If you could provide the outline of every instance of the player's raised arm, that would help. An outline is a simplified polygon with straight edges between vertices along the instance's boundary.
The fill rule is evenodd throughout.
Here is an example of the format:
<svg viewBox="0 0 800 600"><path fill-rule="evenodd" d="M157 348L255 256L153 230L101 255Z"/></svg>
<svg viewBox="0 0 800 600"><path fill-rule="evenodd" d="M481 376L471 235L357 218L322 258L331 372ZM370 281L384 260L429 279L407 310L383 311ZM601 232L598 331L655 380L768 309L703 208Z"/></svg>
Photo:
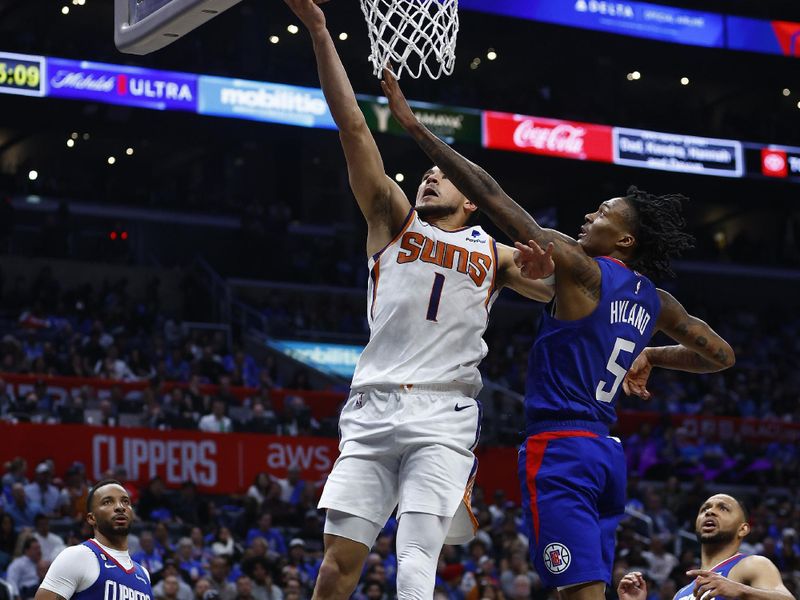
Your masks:
<svg viewBox="0 0 800 600"><path fill-rule="evenodd" d="M369 226L367 253L372 254L386 245L399 230L411 207L404 193L392 179L386 176L381 156L357 102L346 72L327 28L324 13L313 0L284 0L311 33L321 86L333 117L339 129L340 138L347 161L350 184L360 208Z"/></svg>
<svg viewBox="0 0 800 600"><path fill-rule="evenodd" d="M516 203L486 171L461 155L429 131L413 114L396 80L390 71L386 70L381 84L394 116L421 148L448 177L460 191L490 217L493 222L513 240L524 243L533 240L542 247L554 242L554 258L557 264L561 256L572 248L578 251L577 242L572 238L554 230L542 228L529 213Z"/></svg>
<svg viewBox="0 0 800 600"><path fill-rule="evenodd" d="M649 399L651 395L647 388L647 383L651 372L654 367L697 373L711 373L721 371L731 367L735 364L735 354L731 346L706 323L700 319L689 314L683 306L669 293L659 289L658 292L662 305L656 328L679 343L678 345L646 348L636 359L627 374L623 383L623 388L626 394L639 396L644 399Z"/></svg>

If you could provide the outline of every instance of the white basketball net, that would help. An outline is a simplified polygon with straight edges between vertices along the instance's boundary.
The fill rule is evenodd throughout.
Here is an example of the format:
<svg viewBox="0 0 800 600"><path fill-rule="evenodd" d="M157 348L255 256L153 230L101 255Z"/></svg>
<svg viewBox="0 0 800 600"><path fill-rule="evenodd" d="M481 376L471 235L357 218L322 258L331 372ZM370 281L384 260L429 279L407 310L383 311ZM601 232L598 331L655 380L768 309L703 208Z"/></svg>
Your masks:
<svg viewBox="0 0 800 600"><path fill-rule="evenodd" d="M451 75L454 67L456 42L459 25L457 8L458 0L360 0L362 10L368 23L372 51L370 58L376 76L380 78L384 67L390 67L399 79L405 69L412 78L419 78L425 70L432 79L438 79L442 74Z"/></svg>

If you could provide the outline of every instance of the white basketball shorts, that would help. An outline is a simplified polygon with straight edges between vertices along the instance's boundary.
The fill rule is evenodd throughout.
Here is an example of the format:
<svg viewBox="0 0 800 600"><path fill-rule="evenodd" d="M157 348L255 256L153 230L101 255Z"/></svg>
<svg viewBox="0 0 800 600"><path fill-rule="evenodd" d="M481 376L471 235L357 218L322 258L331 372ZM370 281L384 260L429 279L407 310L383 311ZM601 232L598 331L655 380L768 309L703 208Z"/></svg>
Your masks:
<svg viewBox="0 0 800 600"><path fill-rule="evenodd" d="M454 384L371 388L353 390L340 415L340 454L326 483L319 504L320 508L332 509L357 516L383 526L396 507L398 517L407 512L417 512L453 518L446 544L461 544L472 539L478 527L469 502L478 462L472 451L477 444L480 433L481 408L479 402L466 394L466 389L454 389Z"/></svg>

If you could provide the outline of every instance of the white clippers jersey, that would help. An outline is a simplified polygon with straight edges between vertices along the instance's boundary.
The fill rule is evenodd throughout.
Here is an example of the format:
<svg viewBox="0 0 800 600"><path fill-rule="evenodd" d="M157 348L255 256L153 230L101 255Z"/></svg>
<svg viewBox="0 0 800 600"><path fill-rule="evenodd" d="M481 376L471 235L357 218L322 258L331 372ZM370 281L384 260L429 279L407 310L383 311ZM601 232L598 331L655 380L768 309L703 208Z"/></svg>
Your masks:
<svg viewBox="0 0 800 600"><path fill-rule="evenodd" d="M454 231L446 231L419 219L412 209L401 232L384 249L369 259L368 315L371 332L370 340L358 361L352 383L353 388L390 384L441 384L456 382L472 386L476 396L482 385L478 365L487 353L487 347L482 337L488 322L489 310L497 295L497 251L495 241L479 227L467 227Z"/></svg>

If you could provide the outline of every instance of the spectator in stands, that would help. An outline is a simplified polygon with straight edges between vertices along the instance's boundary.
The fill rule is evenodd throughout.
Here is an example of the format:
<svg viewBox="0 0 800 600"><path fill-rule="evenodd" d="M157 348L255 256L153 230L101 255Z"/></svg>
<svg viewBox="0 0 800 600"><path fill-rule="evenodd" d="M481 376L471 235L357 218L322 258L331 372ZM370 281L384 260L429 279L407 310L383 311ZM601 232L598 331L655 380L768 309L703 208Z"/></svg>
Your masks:
<svg viewBox="0 0 800 600"><path fill-rule="evenodd" d="M193 589L194 593L194 597L193 600L206 600L206 594L211 589L211 585L207 577L201 577L196 581ZM213 592L217 598L216 592Z"/></svg>
<svg viewBox="0 0 800 600"><path fill-rule="evenodd" d="M60 423L65 424L83 424L85 420L83 401L79 395L67 394L64 398L58 405L56 410L56 414Z"/></svg>
<svg viewBox="0 0 800 600"><path fill-rule="evenodd" d="M186 481L181 486L178 496L174 502L174 515L180 522L188 524L205 523L209 523L209 502L197 494L197 487L195 483L191 481Z"/></svg>
<svg viewBox="0 0 800 600"><path fill-rule="evenodd" d="M212 412L202 417L199 422L199 430L206 432L228 433L232 431L232 422L229 417L225 415L226 405L224 401L215 398L212 404Z"/></svg>
<svg viewBox="0 0 800 600"><path fill-rule="evenodd" d="M193 593L192 588L186 583L188 575L181 572L175 559L166 559L162 570L154 576L151 574L151 581L156 580L156 584L152 586L154 597L157 598L164 595L165 580L171 577L175 578L178 584L177 600L193 600Z"/></svg>
<svg viewBox="0 0 800 600"><path fill-rule="evenodd" d="M645 551L641 554L647 562L648 567L646 571L659 587L666 581L672 571L678 564L678 559L671 553L666 550L663 537L654 536L651 540L649 551Z"/></svg>
<svg viewBox="0 0 800 600"><path fill-rule="evenodd" d="M27 464L25 459L21 457L16 457L5 464L5 472L2 478L2 486L4 491L9 490L16 482L25 485L29 482L26 476Z"/></svg>
<svg viewBox="0 0 800 600"><path fill-rule="evenodd" d="M203 531L200 526L196 526L191 529L189 538L192 540L192 554L193 558L205 566L213 555L209 547L207 546ZM200 521L195 521L195 523L207 523L211 520L207 516L206 520Z"/></svg>
<svg viewBox="0 0 800 600"><path fill-rule="evenodd" d="M283 595L279 587L274 584L273 579L273 567L268 561L261 557L252 557L242 562L242 572L251 579L252 583L251 593L255 600L282 600Z"/></svg>
<svg viewBox="0 0 800 600"><path fill-rule="evenodd" d="M219 528L211 547L212 555L214 556L227 557L228 559L232 559L236 552L236 546L233 537L229 528L224 526Z"/></svg>
<svg viewBox="0 0 800 600"><path fill-rule="evenodd" d="M179 583L179 579L176 575L170 574L162 579L161 594L155 596L157 600L179 600L179 594L180 588Z"/></svg>
<svg viewBox="0 0 800 600"><path fill-rule="evenodd" d="M30 502L25 492L25 487L20 483L14 483L11 489L12 501L6 503L5 511L13 518L17 531L24 527L33 527L36 514L42 513L42 508L37 504Z"/></svg>
<svg viewBox="0 0 800 600"><path fill-rule="evenodd" d="M150 480L147 487L141 496L137 509L137 513L143 520L154 521L171 520L173 513L172 503L166 492L163 482L160 477L156 476Z"/></svg>
<svg viewBox="0 0 800 600"><path fill-rule="evenodd" d="M176 558L179 568L188 575L191 582L195 582L199 578L205 574L204 568L200 561L195 558L193 554L193 544L191 538L184 537L179 540L177 547Z"/></svg>
<svg viewBox="0 0 800 600"><path fill-rule="evenodd" d="M0 514L0 572L4 572L11 561L16 551L16 547L18 536L12 516L8 513L4 512Z"/></svg>
<svg viewBox="0 0 800 600"><path fill-rule="evenodd" d="M298 573L301 581L306 587L311 587L316 580L320 565L320 561L307 558L306 553L305 541L300 538L294 538L289 543L289 555L287 564L294 567Z"/></svg>
<svg viewBox="0 0 800 600"><path fill-rule="evenodd" d="M61 537L51 532L49 518L45 515L40 513L36 515L34 521L35 529L34 536L40 544L43 559L48 562L52 562L55 558L65 547L65 545Z"/></svg>
<svg viewBox="0 0 800 600"><path fill-rule="evenodd" d="M266 472L262 471L257 474L254 479L253 482L247 491L247 496L253 498L261 505L264 501L268 492L271 481L271 476Z"/></svg>
<svg viewBox="0 0 800 600"><path fill-rule="evenodd" d="M151 573L156 573L162 570L164 565L163 560L163 554L157 549L154 537L152 531L147 530L143 530L140 535L139 542L141 550L131 556L132 560L139 563Z"/></svg>
<svg viewBox="0 0 800 600"><path fill-rule="evenodd" d="M84 464L77 462L70 466L65 475L64 487L61 491L61 501L62 511L64 515L73 519L78 520L82 519L86 506L86 502L88 497L89 487L86 477Z"/></svg>
<svg viewBox="0 0 800 600"><path fill-rule="evenodd" d="M38 587L42 580L39 574L38 566L42 558L42 552L41 547L37 539L33 536L29 536L24 540L22 548L22 554L11 562L8 568L7 575L7 580L18 592L21 599L33 598Z"/></svg>
<svg viewBox="0 0 800 600"><path fill-rule="evenodd" d="M253 581L246 575L240 575L236 580L236 586L235 584L236 591L235 600L254 600L253 591Z"/></svg>
<svg viewBox="0 0 800 600"><path fill-rule="evenodd" d="M40 506L41 512L47 515L55 517L60 516L60 510L62 503L61 496L58 489L51 483L52 479L52 469L49 463L45 461L37 465L35 472L35 478L33 482L25 486L24 490L28 504Z"/></svg>
<svg viewBox="0 0 800 600"><path fill-rule="evenodd" d="M107 427L115 427L119 425L119 422L117 412L117 407L107 399L102 399L99 404L99 408L100 412L99 419L97 424Z"/></svg>
<svg viewBox="0 0 800 600"><path fill-rule="evenodd" d="M285 541L282 534L278 529L273 527L272 518L272 514L268 512L263 512L259 518L258 522L258 526L247 532L246 543L249 547L253 540L259 537L264 538L268 545L270 550L284 556L287 550Z"/></svg>
<svg viewBox="0 0 800 600"><path fill-rule="evenodd" d="M252 407L251 417L242 424L242 431L253 433L268 434L276 434L278 429L278 422L276 414L271 408L267 409L262 402L257 402Z"/></svg>
<svg viewBox="0 0 800 600"><path fill-rule="evenodd" d="M228 576L230 572L230 564L226 558L222 556L218 556L212 559L209 568L209 581L211 588L217 592L219 596L219 600L232 600L236 595L236 588L232 583L228 581Z"/></svg>
<svg viewBox="0 0 800 600"><path fill-rule="evenodd" d="M281 493L280 500L294 506L301 501L303 492L307 484L301 477L301 471L297 463L292 463L287 470L287 479L276 478L275 480L281 488Z"/></svg>
<svg viewBox="0 0 800 600"><path fill-rule="evenodd" d="M301 396L296 395L292 396L286 396L284 400L284 411L281 423L281 433L285 435L298 436L303 435L307 436L314 435L319 428L319 424L313 417L309 408Z"/></svg>

